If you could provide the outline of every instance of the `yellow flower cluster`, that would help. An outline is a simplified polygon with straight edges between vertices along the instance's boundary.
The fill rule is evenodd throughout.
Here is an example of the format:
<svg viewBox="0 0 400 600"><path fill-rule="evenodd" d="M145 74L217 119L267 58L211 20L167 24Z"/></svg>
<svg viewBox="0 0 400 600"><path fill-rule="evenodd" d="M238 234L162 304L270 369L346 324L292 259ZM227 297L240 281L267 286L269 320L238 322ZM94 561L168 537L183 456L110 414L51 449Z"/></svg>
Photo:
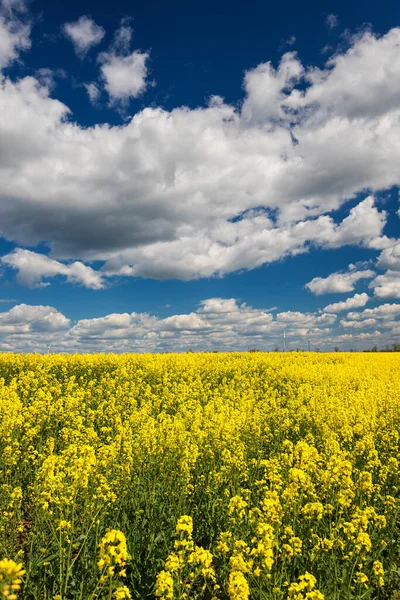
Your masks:
<svg viewBox="0 0 400 600"><path fill-rule="evenodd" d="M129 600L131 599L131 595L129 589L125 586L118 586L114 592L113 596L114 600Z"/></svg>
<svg viewBox="0 0 400 600"><path fill-rule="evenodd" d="M99 550L100 559L98 561L98 567L102 574L100 578L100 582L103 583L108 579L115 577L126 577L126 563L129 558L125 536L120 530L110 530L105 534L100 543Z"/></svg>
<svg viewBox="0 0 400 600"><path fill-rule="evenodd" d="M316 579L311 573L306 573L300 576L298 582L294 582L289 586L288 593L288 598L292 600L324 600L324 596L319 590L315 589Z"/></svg>
<svg viewBox="0 0 400 600"><path fill-rule="evenodd" d="M375 598L392 600L400 589L399 560L400 534L400 356L396 353L363 354L275 353L260 352L145 355L100 355L50 356L2 354L0 362L0 598L25 598L94 599L164 598L168 600L329 600Z"/></svg>
<svg viewBox="0 0 400 600"><path fill-rule="evenodd" d="M242 572L238 571L232 571L229 576L228 590L229 598L232 600L248 600L249 596L249 587L247 581Z"/></svg>
<svg viewBox="0 0 400 600"><path fill-rule="evenodd" d="M212 564L213 560L212 554L208 550L194 544L192 536L193 528L193 522L191 517L184 515L178 519L176 527L176 534L177 538L174 543L174 549L169 555L165 563L165 569L157 575L155 596L168 599L173 598L175 588L178 597L188 598L193 587L201 581L203 591L207 590L208 584L215 582L215 572Z"/></svg>
<svg viewBox="0 0 400 600"><path fill-rule="evenodd" d="M0 598L5 598L9 600L16 600L18 597L18 593L20 590L23 575L26 574L22 564L9 559L2 559L0 562Z"/></svg>

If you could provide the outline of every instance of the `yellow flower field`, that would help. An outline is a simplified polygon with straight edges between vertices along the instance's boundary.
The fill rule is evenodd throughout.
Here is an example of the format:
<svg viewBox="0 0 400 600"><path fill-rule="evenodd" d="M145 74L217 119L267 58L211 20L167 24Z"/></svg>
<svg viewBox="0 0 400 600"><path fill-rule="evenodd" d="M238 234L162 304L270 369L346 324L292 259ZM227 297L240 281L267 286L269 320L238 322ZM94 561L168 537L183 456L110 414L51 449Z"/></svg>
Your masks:
<svg viewBox="0 0 400 600"><path fill-rule="evenodd" d="M200 354L59 356L5 355L0 356L0 598L45 600L146 598L229 600L302 600L391 599L400 598L400 495L399 491L400 359L398 354L239 353L227 354Z"/></svg>

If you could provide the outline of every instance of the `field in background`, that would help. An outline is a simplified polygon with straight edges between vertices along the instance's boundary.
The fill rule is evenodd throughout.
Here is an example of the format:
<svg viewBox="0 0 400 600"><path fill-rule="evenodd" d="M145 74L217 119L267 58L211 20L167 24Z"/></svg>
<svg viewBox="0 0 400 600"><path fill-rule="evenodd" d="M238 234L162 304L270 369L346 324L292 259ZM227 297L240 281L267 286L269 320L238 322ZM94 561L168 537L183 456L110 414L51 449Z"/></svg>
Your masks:
<svg viewBox="0 0 400 600"><path fill-rule="evenodd" d="M395 598L400 587L399 456L400 404L400 358L398 354L292 354L235 353L229 354L50 356L2 355L0 364L0 597L29 599L160 598L246 599L341 600L353 598ZM21 562L26 573L16 572Z"/></svg>

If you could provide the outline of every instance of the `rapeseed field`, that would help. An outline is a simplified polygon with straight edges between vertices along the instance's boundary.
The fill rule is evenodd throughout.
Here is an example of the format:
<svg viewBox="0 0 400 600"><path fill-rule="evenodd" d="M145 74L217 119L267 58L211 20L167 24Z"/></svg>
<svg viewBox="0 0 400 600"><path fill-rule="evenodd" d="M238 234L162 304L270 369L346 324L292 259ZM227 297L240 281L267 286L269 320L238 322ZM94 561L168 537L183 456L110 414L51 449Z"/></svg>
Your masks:
<svg viewBox="0 0 400 600"><path fill-rule="evenodd" d="M394 600L400 597L400 495L399 491L400 363L398 354L239 353L223 354L55 356L2 355L0 361L0 598L47 600L141 599L270 600L336 600L377 598Z"/></svg>

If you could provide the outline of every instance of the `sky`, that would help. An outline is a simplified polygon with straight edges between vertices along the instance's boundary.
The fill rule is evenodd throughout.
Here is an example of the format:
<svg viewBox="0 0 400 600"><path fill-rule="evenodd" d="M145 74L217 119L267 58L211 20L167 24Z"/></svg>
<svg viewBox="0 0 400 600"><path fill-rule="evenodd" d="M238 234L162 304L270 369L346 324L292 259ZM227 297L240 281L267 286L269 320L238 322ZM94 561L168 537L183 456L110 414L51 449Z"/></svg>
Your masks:
<svg viewBox="0 0 400 600"><path fill-rule="evenodd" d="M382 348L400 341L400 7L398 2L347 1L266 3L154 1L144 3L91 1L0 0L0 350L23 352L141 352L282 349L284 335L287 349Z"/></svg>

